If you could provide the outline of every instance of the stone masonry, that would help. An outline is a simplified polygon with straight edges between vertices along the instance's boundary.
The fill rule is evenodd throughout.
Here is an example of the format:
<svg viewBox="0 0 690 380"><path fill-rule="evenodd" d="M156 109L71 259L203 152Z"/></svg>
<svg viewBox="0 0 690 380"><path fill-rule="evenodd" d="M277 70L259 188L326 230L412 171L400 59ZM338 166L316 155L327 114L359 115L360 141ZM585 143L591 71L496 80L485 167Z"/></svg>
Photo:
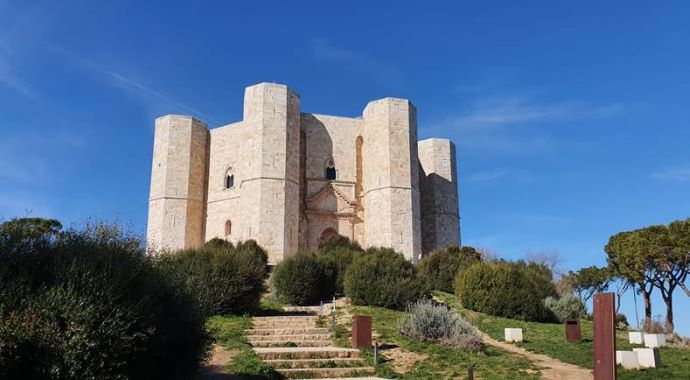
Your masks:
<svg viewBox="0 0 690 380"><path fill-rule="evenodd" d="M222 238L233 242L254 239L269 252L269 262L275 263L300 251L315 250L328 237L339 234L357 241L364 247L378 246L391 247L413 261L430 251L459 243L460 238L455 147L451 141L437 138L417 141L417 120L415 106L406 99L386 98L370 102L364 109L363 116L354 118L301 113L299 94L282 84L262 83L246 88L243 120L210 130L201 122L189 116L167 115L156 119L147 237L149 246L154 249L175 249L196 247L213 238Z"/></svg>

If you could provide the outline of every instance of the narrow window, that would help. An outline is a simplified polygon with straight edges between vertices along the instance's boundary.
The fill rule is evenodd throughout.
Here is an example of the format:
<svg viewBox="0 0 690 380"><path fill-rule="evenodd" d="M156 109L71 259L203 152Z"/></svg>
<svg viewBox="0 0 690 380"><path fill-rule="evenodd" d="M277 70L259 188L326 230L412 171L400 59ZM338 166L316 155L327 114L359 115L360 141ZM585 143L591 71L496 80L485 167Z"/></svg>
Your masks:
<svg viewBox="0 0 690 380"><path fill-rule="evenodd" d="M225 174L224 179L224 187L225 189L229 189L234 187L234 172L232 167L228 167Z"/></svg>
<svg viewBox="0 0 690 380"><path fill-rule="evenodd" d="M228 237L231 235L232 229L232 224L230 220L227 220L225 224L225 236Z"/></svg>
<svg viewBox="0 0 690 380"><path fill-rule="evenodd" d="M335 180L336 178L336 169L332 160L328 160L325 171L325 178L328 180Z"/></svg>

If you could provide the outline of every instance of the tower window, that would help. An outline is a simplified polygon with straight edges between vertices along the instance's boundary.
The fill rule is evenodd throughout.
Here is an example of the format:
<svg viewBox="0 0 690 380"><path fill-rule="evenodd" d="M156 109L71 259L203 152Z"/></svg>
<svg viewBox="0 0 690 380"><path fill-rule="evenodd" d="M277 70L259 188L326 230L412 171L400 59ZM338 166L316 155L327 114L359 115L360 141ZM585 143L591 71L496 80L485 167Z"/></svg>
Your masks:
<svg viewBox="0 0 690 380"><path fill-rule="evenodd" d="M234 187L234 175L232 167L231 167L226 170L226 171L224 179L224 187L225 189L229 189Z"/></svg>
<svg viewBox="0 0 690 380"><path fill-rule="evenodd" d="M225 224L225 236L228 237L231 235L232 229L232 224L230 220L227 220Z"/></svg>
<svg viewBox="0 0 690 380"><path fill-rule="evenodd" d="M326 165L325 174L325 178L328 180L335 180L336 178L336 168L335 168L333 160L329 160Z"/></svg>

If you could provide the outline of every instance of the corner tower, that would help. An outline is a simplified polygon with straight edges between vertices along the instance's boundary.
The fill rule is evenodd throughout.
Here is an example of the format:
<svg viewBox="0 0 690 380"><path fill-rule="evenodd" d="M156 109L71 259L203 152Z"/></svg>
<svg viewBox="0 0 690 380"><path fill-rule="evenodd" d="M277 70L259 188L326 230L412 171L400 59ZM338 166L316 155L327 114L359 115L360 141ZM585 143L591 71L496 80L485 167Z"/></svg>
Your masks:
<svg viewBox="0 0 690 380"><path fill-rule="evenodd" d="M299 240L300 200L300 102L299 95L284 85L271 83L262 83L245 89L243 127L248 129L257 149L250 152L245 158L251 180L243 182L243 198L246 193L246 207L253 209L247 213L249 227L251 228L250 238L257 240L269 253L269 262L276 263L297 253Z"/></svg>
<svg viewBox="0 0 690 380"><path fill-rule="evenodd" d="M363 161L362 202L364 213L364 238L366 246L379 246L390 247L402 253L407 259L416 261L421 253L420 201L419 188L419 166L417 150L417 132L416 109L412 103L404 99L386 98L368 103L363 114L364 121L362 135L363 139L362 150Z"/></svg>
<svg viewBox="0 0 690 380"><path fill-rule="evenodd" d="M205 200L207 176L208 148L208 129L203 123L189 116L167 115L156 119L147 232L147 240L150 247L156 249L179 249L199 246L204 243L204 225L206 204Z"/></svg>
<svg viewBox="0 0 690 380"><path fill-rule="evenodd" d="M450 140L444 139L433 138L419 141L418 148L421 167L420 177L421 191L422 228L424 232L422 239L423 254L452 245L458 245L460 240L459 221L459 208L455 145Z"/></svg>

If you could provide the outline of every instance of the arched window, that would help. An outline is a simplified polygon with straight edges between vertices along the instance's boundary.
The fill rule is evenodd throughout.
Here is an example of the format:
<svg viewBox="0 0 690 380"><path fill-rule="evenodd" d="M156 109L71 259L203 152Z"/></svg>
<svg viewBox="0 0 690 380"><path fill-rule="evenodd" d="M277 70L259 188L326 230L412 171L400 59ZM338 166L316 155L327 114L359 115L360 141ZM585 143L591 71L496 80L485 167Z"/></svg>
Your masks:
<svg viewBox="0 0 690 380"><path fill-rule="evenodd" d="M224 182L224 187L225 189L229 189L234 187L234 176L232 168L228 168L225 175Z"/></svg>
<svg viewBox="0 0 690 380"><path fill-rule="evenodd" d="M232 229L232 222L229 220L227 220L225 224L225 236L228 237L231 235Z"/></svg>
<svg viewBox="0 0 690 380"><path fill-rule="evenodd" d="M319 241L319 248L322 248L325 243L330 239L334 237L339 235L337 231L333 228L329 227L324 230L321 234Z"/></svg>
<svg viewBox="0 0 690 380"><path fill-rule="evenodd" d="M336 178L336 168L335 168L333 160L328 160L326 164L325 173L325 178L328 180L335 180Z"/></svg>

